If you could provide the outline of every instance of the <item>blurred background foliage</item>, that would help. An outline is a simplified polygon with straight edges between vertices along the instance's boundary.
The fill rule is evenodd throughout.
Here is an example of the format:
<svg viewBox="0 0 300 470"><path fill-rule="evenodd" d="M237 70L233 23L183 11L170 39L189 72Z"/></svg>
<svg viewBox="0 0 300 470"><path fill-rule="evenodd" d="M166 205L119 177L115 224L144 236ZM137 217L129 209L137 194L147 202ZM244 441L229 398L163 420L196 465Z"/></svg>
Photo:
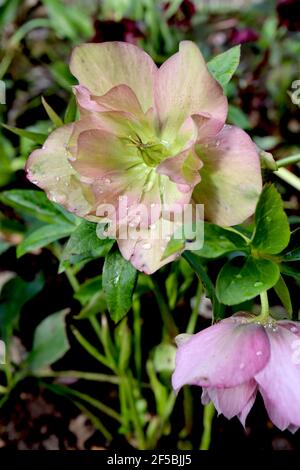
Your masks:
<svg viewBox="0 0 300 470"><path fill-rule="evenodd" d="M228 121L248 131L259 146L279 158L299 153L300 110L290 97L293 81L300 79L300 19L299 2L292 0L241 1L161 0L0 0L0 78L6 85L6 104L0 104L0 185L2 192L0 201L0 330L7 347L7 359L1 370L0 401L0 447L31 449L151 448L209 448L230 448L243 447L285 449L299 447L299 436L278 432L267 419L261 403L256 404L245 430L234 420L230 423L221 417L213 421L213 411L209 406L203 415L199 390L185 388L177 400L169 387L175 348L170 338L178 331L191 331L210 322L211 306L186 262L182 259L151 278L139 274L130 315L115 326L106 315L106 300L102 290L101 259L111 248L110 242L99 248L91 235L88 255L80 245L80 221L48 201L44 194L38 193L25 178L24 165L29 154L55 126L55 120L69 122L77 116L71 86L76 84L67 67L72 48L81 42L126 41L142 46L159 65L177 50L180 39L191 39L197 43L205 57L209 59L235 45L242 44L241 63L233 79L225 88L230 103ZM269 181L276 180L292 225L299 224L299 191L268 173ZM300 310L299 280L291 280L289 287L293 294L294 311ZM6 190L33 190L28 199L16 191L11 197ZM213 279L221 266L216 260L210 268ZM39 228L43 243L28 236ZM297 164L288 167L297 178L300 174ZM253 301L235 308L253 308ZM64 241L72 234L73 245ZM280 309L273 298L273 309Z"/></svg>

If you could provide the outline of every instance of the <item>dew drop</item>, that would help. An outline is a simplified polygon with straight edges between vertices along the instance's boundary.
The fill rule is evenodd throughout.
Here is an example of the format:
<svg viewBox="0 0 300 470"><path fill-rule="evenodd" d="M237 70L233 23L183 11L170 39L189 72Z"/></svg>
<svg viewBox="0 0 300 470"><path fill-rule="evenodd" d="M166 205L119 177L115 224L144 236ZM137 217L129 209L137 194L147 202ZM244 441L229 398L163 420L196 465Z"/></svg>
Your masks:
<svg viewBox="0 0 300 470"><path fill-rule="evenodd" d="M111 179L107 178L105 178L104 181L105 184L110 184L112 182Z"/></svg>
<svg viewBox="0 0 300 470"><path fill-rule="evenodd" d="M294 326L290 328L290 331L294 333L298 331L297 327Z"/></svg>
<svg viewBox="0 0 300 470"><path fill-rule="evenodd" d="M142 246L142 248L146 249L146 250L151 248L151 244L149 243L144 243Z"/></svg>
<svg viewBox="0 0 300 470"><path fill-rule="evenodd" d="M241 368L239 369L244 369L245 365L244 363L241 363L239 367Z"/></svg>
<svg viewBox="0 0 300 470"><path fill-rule="evenodd" d="M258 356L261 356L262 354L262 350L261 352L260 350L256 352L257 357Z"/></svg>
<svg viewBox="0 0 300 470"><path fill-rule="evenodd" d="M220 141L217 140L216 142L216 146L217 148L220 144Z"/></svg>
<svg viewBox="0 0 300 470"><path fill-rule="evenodd" d="M242 275L240 274L238 274L234 276L237 278L240 279L242 278Z"/></svg>
<svg viewBox="0 0 300 470"><path fill-rule="evenodd" d="M55 178L58 183L60 181L60 177L58 176Z"/></svg>
<svg viewBox="0 0 300 470"><path fill-rule="evenodd" d="M258 281L254 283L254 287L259 287L263 285L264 284L260 281Z"/></svg>

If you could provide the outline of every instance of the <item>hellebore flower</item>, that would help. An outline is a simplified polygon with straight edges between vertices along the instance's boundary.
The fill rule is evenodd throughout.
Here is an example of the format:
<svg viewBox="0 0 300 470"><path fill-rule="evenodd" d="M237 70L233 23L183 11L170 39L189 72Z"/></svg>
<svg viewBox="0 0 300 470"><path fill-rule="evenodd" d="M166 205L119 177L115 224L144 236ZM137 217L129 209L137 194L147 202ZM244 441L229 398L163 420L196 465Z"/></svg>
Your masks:
<svg viewBox="0 0 300 470"><path fill-rule="evenodd" d="M277 11L279 19L280 25L285 26L288 30L293 32L300 31L300 5L299 0L277 0Z"/></svg>
<svg viewBox="0 0 300 470"><path fill-rule="evenodd" d="M261 393L269 416L273 423L281 430L287 429L294 433L300 426L300 324L286 320L275 322L271 320L266 324L259 324L254 322L252 317L241 312L233 317L221 321L197 334L182 339L176 357L176 365L172 380L174 389L178 390L185 384L203 386L202 401L203 405L212 400L218 412L230 419L236 415L244 426L246 418L254 403L257 391Z"/></svg>
<svg viewBox="0 0 300 470"><path fill-rule="evenodd" d="M259 38L259 34L254 30L250 28L233 28L230 33L229 42L233 45L243 44L245 43L254 42L258 40Z"/></svg>
<svg viewBox="0 0 300 470"><path fill-rule="evenodd" d="M107 20L100 20L96 19L94 22L94 29L95 33L90 42L99 43L106 41L123 41L135 44L137 43L138 39L142 39L144 37L144 33L142 31L142 25L135 21L124 17L121 21Z"/></svg>
<svg viewBox="0 0 300 470"><path fill-rule="evenodd" d="M121 252L136 268L150 274L176 256L161 260L162 254L173 232L169 211L180 215L190 203L204 205L206 219L221 225L232 225L240 223L253 214L262 185L259 159L255 146L244 131L224 124L227 114L227 100L221 87L211 75L197 46L190 41L180 43L180 49L159 68L145 52L134 45L120 42L110 42L99 44L86 44L76 47L71 58L70 70L80 83L74 89L80 111L80 120L59 128L50 135L42 149L35 150L28 159L27 176L32 182L45 190L49 198L77 215L96 222L112 220L114 216L103 209L107 206L115 208L116 237ZM120 236L121 229L129 225L139 229L137 237ZM152 227L168 235L153 239ZM120 209L120 201L123 197L128 202L126 210Z"/></svg>

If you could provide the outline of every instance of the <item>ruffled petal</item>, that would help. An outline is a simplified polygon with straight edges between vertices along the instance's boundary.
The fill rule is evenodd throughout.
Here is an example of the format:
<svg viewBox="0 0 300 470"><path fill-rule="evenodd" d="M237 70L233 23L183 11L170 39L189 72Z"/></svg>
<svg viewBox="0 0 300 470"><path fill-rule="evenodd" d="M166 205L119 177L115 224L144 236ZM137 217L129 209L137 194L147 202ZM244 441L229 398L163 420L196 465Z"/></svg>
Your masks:
<svg viewBox="0 0 300 470"><path fill-rule="evenodd" d="M201 53L196 45L189 41L184 41L180 43L179 52L175 54L171 57L159 68L155 85L155 98L156 106L161 124L163 138L167 140L174 138L180 127L187 118L193 114L201 112L209 113L215 118L221 120L224 124L227 114L227 101L222 88L218 83L210 74Z"/></svg>
<svg viewBox="0 0 300 470"><path fill-rule="evenodd" d="M249 410L249 401L255 396L257 387L255 380L252 380L245 382L238 386L231 388L223 388L219 389L215 388L208 388L207 392L210 399L213 403L219 414L223 414L227 419L230 419L237 415L243 414L242 420L246 420L246 411L248 415L251 408Z"/></svg>
<svg viewBox="0 0 300 470"><path fill-rule="evenodd" d="M44 144L42 148L34 151L30 156L26 165L27 176L30 181L45 190L49 199L62 205L68 210L82 216L89 214L94 202L93 194L89 186L80 180L80 176L71 165L68 159L71 156L67 149L73 130L73 125L69 125L60 127L51 134Z"/></svg>
<svg viewBox="0 0 300 470"><path fill-rule="evenodd" d="M299 336L290 329L280 326L272 328L266 328L270 342L270 347L271 353L269 362L263 370L256 374L255 378L259 386L259 390L263 397L266 408L270 418L277 427L282 430L289 428L292 425L298 427L300 426L300 341Z"/></svg>
<svg viewBox="0 0 300 470"><path fill-rule="evenodd" d="M100 96L105 94L112 88L119 85L126 85L132 89L145 113L153 104L153 93L154 81L157 68L150 56L141 49L131 44L119 42L107 42L99 44L84 44L76 47L73 52L70 63L70 68L73 75L78 79L79 83L87 88L93 95Z"/></svg>
<svg viewBox="0 0 300 470"><path fill-rule="evenodd" d="M229 226L241 223L253 214L262 188L262 181L259 157L255 146L247 134L240 129L230 126L225 126L217 136L211 139L204 139L197 148L197 152L204 165L201 171L201 181L194 190L193 197L196 203L204 204L205 214L206 219L218 225Z"/></svg>
<svg viewBox="0 0 300 470"><path fill-rule="evenodd" d="M255 324L244 324L241 319L231 318L222 321L200 332L179 347L176 356L176 365L172 380L173 387L176 391L185 384L197 385L208 387L230 388L235 387L251 380L257 372L265 366L269 358L269 343L268 338L263 328Z"/></svg>

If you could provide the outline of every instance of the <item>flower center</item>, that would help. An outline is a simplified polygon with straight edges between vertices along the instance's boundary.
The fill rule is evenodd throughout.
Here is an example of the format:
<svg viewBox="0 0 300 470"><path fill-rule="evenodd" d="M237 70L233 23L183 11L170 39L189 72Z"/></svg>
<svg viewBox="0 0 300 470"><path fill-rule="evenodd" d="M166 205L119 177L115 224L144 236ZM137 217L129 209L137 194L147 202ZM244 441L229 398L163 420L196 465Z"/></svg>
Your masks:
<svg viewBox="0 0 300 470"><path fill-rule="evenodd" d="M152 140L144 143L140 137L136 134L135 136L129 136L128 140L130 142L128 145L136 147L145 164L151 167L156 167L159 163L170 155L170 152L165 144L158 140Z"/></svg>

